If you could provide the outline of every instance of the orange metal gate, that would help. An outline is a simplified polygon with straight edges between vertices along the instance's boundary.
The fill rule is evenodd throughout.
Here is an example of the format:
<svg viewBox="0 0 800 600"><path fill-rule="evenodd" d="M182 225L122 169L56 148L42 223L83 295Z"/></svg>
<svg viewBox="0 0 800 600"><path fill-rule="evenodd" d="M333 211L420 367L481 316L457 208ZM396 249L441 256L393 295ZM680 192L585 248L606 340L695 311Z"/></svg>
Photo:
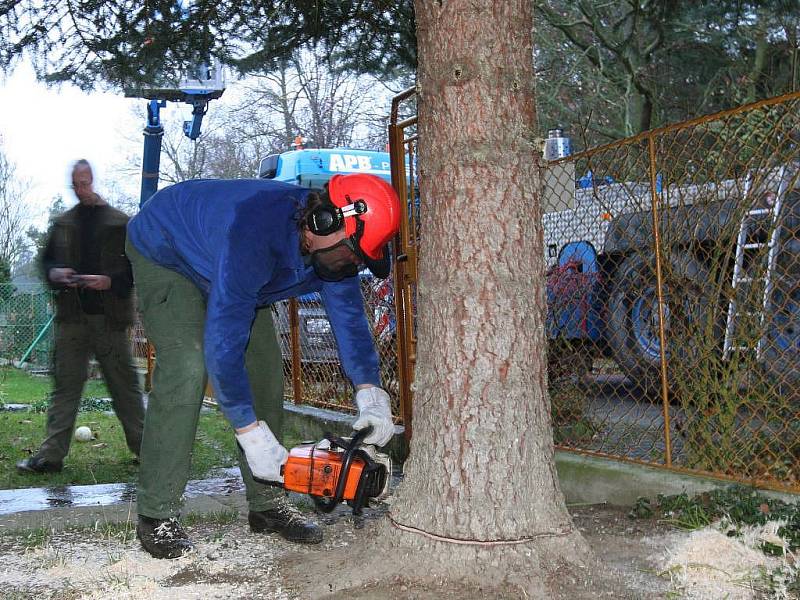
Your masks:
<svg viewBox="0 0 800 600"><path fill-rule="evenodd" d="M555 442L562 449L775 488L800 492L800 154L800 92L658 129L542 165L548 309L548 374ZM397 309L397 353L401 412L410 436L413 370L416 353L414 322L420 211L426 204L416 190L417 123L413 88L393 98L389 132L393 183L402 200L405 213L397 243L394 284Z"/></svg>

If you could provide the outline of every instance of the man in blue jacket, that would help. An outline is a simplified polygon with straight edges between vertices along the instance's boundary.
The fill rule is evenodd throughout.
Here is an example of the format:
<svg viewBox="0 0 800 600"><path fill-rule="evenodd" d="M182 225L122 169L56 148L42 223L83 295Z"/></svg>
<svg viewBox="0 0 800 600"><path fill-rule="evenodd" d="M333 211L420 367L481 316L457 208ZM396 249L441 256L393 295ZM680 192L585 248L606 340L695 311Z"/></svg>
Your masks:
<svg viewBox="0 0 800 600"><path fill-rule="evenodd" d="M240 464L249 506L249 524L253 532L277 532L294 542L317 543L323 538L319 526L303 517L287 500L284 492L263 482L282 482L281 468L289 453L280 443L283 389L282 362L269 305L279 300L316 291L320 293L336 338L341 364L356 391L355 401L360 412L353 428L373 427L365 443L385 445L394 431L387 393L380 388L379 366L361 296L358 271L366 265L378 278L389 274L388 242L399 229L399 202L393 189L383 179L367 174L335 175L322 195L290 184L268 180L193 180L174 185L156 193L129 223L127 252L132 265L145 332L155 348L157 362L145 420L139 476L137 534L145 550L157 558L177 558L193 547L177 520L186 483L207 373L221 409L234 429L240 449Z"/></svg>

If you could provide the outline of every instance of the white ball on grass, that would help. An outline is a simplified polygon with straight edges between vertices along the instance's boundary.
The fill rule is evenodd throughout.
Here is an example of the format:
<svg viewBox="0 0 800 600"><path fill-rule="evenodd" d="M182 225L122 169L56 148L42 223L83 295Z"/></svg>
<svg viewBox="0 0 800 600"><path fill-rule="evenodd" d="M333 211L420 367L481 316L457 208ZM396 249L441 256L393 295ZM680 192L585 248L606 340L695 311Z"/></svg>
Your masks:
<svg viewBox="0 0 800 600"><path fill-rule="evenodd" d="M75 431L74 436L77 441L82 442L86 442L91 440L93 436L91 429L87 426L79 426Z"/></svg>

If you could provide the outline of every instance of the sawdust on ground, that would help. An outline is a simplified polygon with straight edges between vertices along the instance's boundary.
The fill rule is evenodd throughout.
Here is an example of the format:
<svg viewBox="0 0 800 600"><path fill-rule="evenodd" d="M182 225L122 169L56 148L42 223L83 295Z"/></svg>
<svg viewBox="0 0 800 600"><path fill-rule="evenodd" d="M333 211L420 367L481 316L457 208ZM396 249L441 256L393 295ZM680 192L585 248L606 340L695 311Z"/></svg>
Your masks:
<svg viewBox="0 0 800 600"><path fill-rule="evenodd" d="M65 600L113 598L117 600L181 599L202 598L296 600L291 581L285 581L279 565L287 556L297 560L310 553L340 553L342 570L358 570L360 565L347 563L348 549L359 543L364 532L345 510L338 510L334 515L324 517L325 541L318 546L302 546L289 543L278 536L250 534L244 516L231 523L200 523L187 529L197 548L195 552L176 560L156 560L145 553L133 535L111 535L91 530L53 532L46 544L27 550L25 537L0 537L0 597L16 600ZM668 566L668 557L687 552L692 539L690 534L674 532L652 521L631 521L622 510L601 506L572 508L575 522L602 562L618 573L622 582L617 589L596 590L598 597L664 599L676 584L662 573ZM430 582L422 588L397 579L346 593L348 599L393 600L463 600L473 598L496 600L511 598L501 589L478 594L446 582ZM566 598L586 597L585 582L559 581ZM320 597L325 597L324 580L337 574L320 573ZM368 519L381 518L381 511L369 511ZM692 597L703 598L702 591L698 588Z"/></svg>
<svg viewBox="0 0 800 600"><path fill-rule="evenodd" d="M770 522L766 525L745 527L739 536L731 537L718 528L717 524L687 533L672 533L660 539L660 544L664 546L664 551L652 557L663 573L670 578L672 590L683 598L694 600L721 598L732 600L749 600L757 598L792 598L789 592L780 590L778 586L770 590L765 589L763 575L795 561L790 554L783 558L769 556L759 549L763 542L768 541L782 545L775 532L780 522Z"/></svg>

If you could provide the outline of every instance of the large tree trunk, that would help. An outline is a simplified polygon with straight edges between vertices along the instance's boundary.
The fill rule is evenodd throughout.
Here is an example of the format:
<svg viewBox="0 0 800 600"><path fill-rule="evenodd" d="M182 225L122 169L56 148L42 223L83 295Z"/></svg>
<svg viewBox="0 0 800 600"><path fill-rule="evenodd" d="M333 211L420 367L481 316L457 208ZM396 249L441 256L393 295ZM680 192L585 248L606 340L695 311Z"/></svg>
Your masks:
<svg viewBox="0 0 800 600"><path fill-rule="evenodd" d="M390 512L391 520L406 536L418 538L421 552L452 555L458 548L461 560L443 561L447 573L460 579L488 567L505 572L510 553L517 553L534 568L572 561L582 544L567 513L554 466L550 409L546 386L544 260L535 135L532 33L532 3L528 0L462 0L416 1L419 58L418 87L420 193L423 200L418 296L418 358L415 378L414 435L402 485Z"/></svg>
<svg viewBox="0 0 800 600"><path fill-rule="evenodd" d="M471 0L417 1L419 80L420 193L423 201L418 297L418 359L415 377L414 432L406 482L391 512L395 520L438 535L467 540L515 540L545 532L560 532L571 528L554 469L549 403L546 392L544 266L543 239L534 140L535 125L530 0L499 0L477 3Z"/></svg>

